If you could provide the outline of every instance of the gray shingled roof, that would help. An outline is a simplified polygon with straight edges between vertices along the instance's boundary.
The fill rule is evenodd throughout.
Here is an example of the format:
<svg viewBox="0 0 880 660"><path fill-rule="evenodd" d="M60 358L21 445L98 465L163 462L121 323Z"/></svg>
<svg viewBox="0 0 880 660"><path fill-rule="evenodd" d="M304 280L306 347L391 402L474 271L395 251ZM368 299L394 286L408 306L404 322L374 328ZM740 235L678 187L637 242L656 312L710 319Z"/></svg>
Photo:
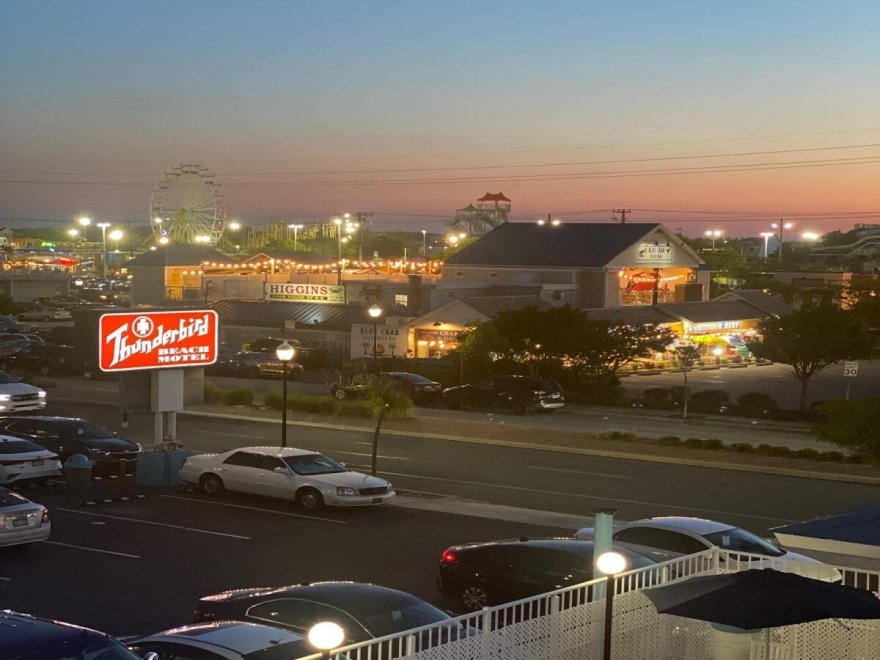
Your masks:
<svg viewBox="0 0 880 660"><path fill-rule="evenodd" d="M767 294L760 290L756 289L749 290L736 290L725 293L715 298L716 301L722 301L736 299L742 299L761 310L766 312L770 315L777 317L788 315L794 311L793 307L783 301L779 296Z"/></svg>
<svg viewBox="0 0 880 660"><path fill-rule="evenodd" d="M552 308L553 306L542 300L537 295L510 295L506 296L481 296L469 297L461 300L474 309L490 318L494 317L501 312L524 309L528 307L535 307L540 310L544 311Z"/></svg>
<svg viewBox="0 0 880 660"><path fill-rule="evenodd" d="M617 308L595 308L582 310L590 320L597 320L634 325L671 323L679 320L675 317L665 312L662 306L633 306Z"/></svg>
<svg viewBox="0 0 880 660"><path fill-rule="evenodd" d="M232 260L222 253L212 248L203 245L181 244L172 244L157 249L147 251L126 263L126 267L139 266L199 266L204 262L228 262Z"/></svg>
<svg viewBox="0 0 880 660"><path fill-rule="evenodd" d="M336 329L348 332L354 323L367 323L371 320L365 306L324 304L314 303L274 302L223 300L211 305L218 313L222 324L242 326L281 328L285 321L293 321L304 326L320 329Z"/></svg>
<svg viewBox="0 0 880 660"><path fill-rule="evenodd" d="M294 261L298 263L328 263L334 260L334 258L323 257L316 253L309 251L296 251L288 249L267 248L259 251L249 256L242 260L243 264L262 255L277 260L287 260Z"/></svg>
<svg viewBox="0 0 880 660"><path fill-rule="evenodd" d="M503 223L447 260L446 264L451 266L466 265L561 268L601 268L630 246L661 226L656 223L611 224L565 223L556 226L531 223Z"/></svg>

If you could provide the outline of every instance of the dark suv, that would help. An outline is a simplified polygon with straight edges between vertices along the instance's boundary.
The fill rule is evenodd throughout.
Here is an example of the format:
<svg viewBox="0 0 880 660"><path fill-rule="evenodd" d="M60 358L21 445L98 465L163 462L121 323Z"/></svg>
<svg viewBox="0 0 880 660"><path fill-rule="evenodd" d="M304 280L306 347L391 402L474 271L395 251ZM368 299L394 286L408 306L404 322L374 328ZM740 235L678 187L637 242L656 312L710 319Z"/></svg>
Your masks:
<svg viewBox="0 0 880 660"><path fill-rule="evenodd" d="M437 589L444 595L455 600L466 611L476 611L486 606L525 598L589 581L593 578L593 542L564 538L546 538L523 539L476 543L449 547L441 555L437 579ZM654 565L654 561L631 550L616 546L612 549L627 558L627 570Z"/></svg>
<svg viewBox="0 0 880 660"><path fill-rule="evenodd" d="M129 470L133 469L141 448L139 444L118 436L115 432L92 422L77 418L38 416L0 416L0 430L5 434L25 438L59 455L63 461L74 454L82 454L96 462L96 471L117 472L121 461L129 461L124 466Z"/></svg>
<svg viewBox="0 0 880 660"><path fill-rule="evenodd" d="M562 408L565 401L562 389L556 381L551 379L513 375L482 379L462 386L446 388L443 392L443 398L449 408L454 410L468 407L509 410L515 414L524 414L530 411L544 411Z"/></svg>
<svg viewBox="0 0 880 660"><path fill-rule="evenodd" d="M36 617L3 609L0 613L0 656L5 660L64 660L84 658L93 658L103 660L140 660L138 656L104 633L74 625Z"/></svg>

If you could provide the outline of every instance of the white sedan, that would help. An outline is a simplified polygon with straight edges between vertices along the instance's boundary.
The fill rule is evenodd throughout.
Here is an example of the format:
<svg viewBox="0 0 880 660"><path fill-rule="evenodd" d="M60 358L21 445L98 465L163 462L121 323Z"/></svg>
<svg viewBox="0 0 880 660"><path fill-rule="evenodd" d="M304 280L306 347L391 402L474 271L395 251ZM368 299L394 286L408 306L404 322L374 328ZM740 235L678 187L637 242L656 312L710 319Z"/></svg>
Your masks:
<svg viewBox="0 0 880 660"><path fill-rule="evenodd" d="M700 518L671 516L650 518L614 524L612 536L614 543L630 548L658 562L670 560L716 547L735 554L743 553L741 560L749 563L750 568L772 567L778 570L800 574L811 578L834 582L840 581L843 577L836 569L810 557L781 548L743 529L724 523ZM589 527L576 530L575 538L593 540L595 528ZM756 559L753 555L765 556L769 560Z"/></svg>
<svg viewBox="0 0 880 660"><path fill-rule="evenodd" d="M179 473L179 478L185 482L196 484L206 493L212 495L227 490L292 500L302 509L313 510L325 506L362 506L385 504L395 496L391 484L384 479L352 471L322 454L303 449L271 447L248 447L228 451L224 453L195 455L187 458Z"/></svg>
<svg viewBox="0 0 880 660"><path fill-rule="evenodd" d="M6 546L23 544L47 540L51 532L51 526L48 509L41 505L27 499L19 494L0 487L0 546Z"/></svg>
<svg viewBox="0 0 880 660"><path fill-rule="evenodd" d="M33 442L20 438L0 435L0 485L27 480L45 479L61 475L62 465L58 455Z"/></svg>

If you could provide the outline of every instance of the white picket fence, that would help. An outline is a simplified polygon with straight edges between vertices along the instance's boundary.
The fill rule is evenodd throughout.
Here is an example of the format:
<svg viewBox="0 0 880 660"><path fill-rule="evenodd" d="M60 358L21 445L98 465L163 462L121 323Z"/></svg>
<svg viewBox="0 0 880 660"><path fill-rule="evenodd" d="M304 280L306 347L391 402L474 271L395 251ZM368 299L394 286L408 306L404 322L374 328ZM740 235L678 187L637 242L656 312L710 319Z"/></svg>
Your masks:
<svg viewBox="0 0 880 660"><path fill-rule="evenodd" d="M695 576L763 567L797 573L800 565L785 560L716 549L621 574L614 582L612 652L616 660L715 660L738 644L751 660L880 660L880 621L827 620L775 629L766 633L770 635L770 655L766 656L763 634L734 635L718 631L706 622L659 614L642 591ZM451 619L446 622L340 648L327 655L315 654L308 659L357 660L389 660L393 658L420 660L583 660L602 657L606 582L604 578ZM839 568L845 584L880 592L880 571Z"/></svg>

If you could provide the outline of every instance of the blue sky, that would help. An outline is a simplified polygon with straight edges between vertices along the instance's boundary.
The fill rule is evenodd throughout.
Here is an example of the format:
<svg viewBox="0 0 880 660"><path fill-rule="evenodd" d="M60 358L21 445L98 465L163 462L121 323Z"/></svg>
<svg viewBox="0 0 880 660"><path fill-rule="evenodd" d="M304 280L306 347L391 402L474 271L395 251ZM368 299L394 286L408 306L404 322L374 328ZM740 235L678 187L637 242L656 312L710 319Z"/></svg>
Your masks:
<svg viewBox="0 0 880 660"><path fill-rule="evenodd" d="M609 206L662 210L635 218L675 223L671 210L731 212L731 227L751 228L747 213L827 214L824 228L847 225L836 214L880 211L880 148L867 146L880 142L880 2L856 0L845 2L398 2L185 0L176 2L3 0L0 9L0 216L6 220L71 218L82 212L146 221L150 190L161 172L180 162L199 162L216 172L226 188L230 217L321 217L345 210L373 211L386 228L411 228L414 216L436 224L487 191L503 191L513 199L514 217L555 212L571 219L598 219ZM594 178L596 173L745 164L745 171ZM696 231L707 216L683 214ZM757 162L776 163L779 168L754 171ZM823 164L793 167L796 161Z"/></svg>

